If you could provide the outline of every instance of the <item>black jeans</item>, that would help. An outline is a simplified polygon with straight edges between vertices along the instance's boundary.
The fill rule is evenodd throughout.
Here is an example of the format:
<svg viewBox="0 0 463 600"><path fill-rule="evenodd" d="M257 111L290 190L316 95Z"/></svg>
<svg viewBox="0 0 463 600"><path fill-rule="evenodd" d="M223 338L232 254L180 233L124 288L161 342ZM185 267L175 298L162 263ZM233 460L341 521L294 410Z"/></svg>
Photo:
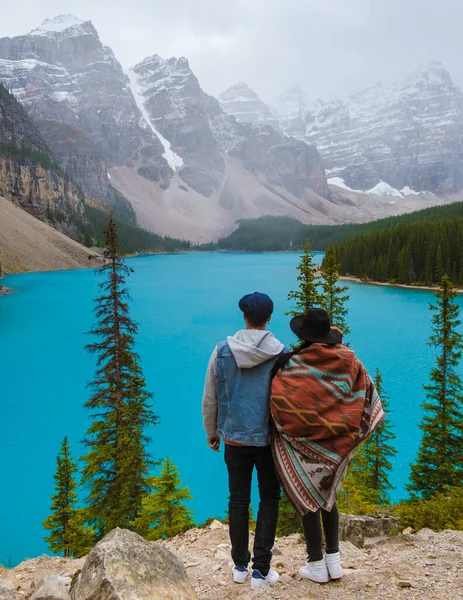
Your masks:
<svg viewBox="0 0 463 600"><path fill-rule="evenodd" d="M269 571L277 524L280 493L280 487L275 470L270 446L261 447L251 446L233 446L225 444L225 461L228 469L230 497L229 504L229 518L230 536L232 547L232 558L236 566L247 566L251 557L249 551L249 510L253 469L255 465L257 471L260 500L255 533L253 568L259 570L264 577Z"/></svg>
<svg viewBox="0 0 463 600"><path fill-rule="evenodd" d="M322 509L315 512L310 512L304 515L302 519L304 534L307 546L308 560L310 562L318 561L323 559L322 544L322 532L320 520L320 512L322 520L326 543L326 554L338 553L339 549L339 512L335 503L330 513Z"/></svg>

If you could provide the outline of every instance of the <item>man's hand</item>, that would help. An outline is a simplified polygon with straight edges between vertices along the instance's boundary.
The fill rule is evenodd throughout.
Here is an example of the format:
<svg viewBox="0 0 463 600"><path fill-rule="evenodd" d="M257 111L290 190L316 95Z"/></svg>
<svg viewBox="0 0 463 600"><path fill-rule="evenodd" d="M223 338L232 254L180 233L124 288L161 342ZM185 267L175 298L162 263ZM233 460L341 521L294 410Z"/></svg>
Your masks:
<svg viewBox="0 0 463 600"><path fill-rule="evenodd" d="M220 437L216 436L207 436L207 443L209 447L213 450L217 452L220 452Z"/></svg>

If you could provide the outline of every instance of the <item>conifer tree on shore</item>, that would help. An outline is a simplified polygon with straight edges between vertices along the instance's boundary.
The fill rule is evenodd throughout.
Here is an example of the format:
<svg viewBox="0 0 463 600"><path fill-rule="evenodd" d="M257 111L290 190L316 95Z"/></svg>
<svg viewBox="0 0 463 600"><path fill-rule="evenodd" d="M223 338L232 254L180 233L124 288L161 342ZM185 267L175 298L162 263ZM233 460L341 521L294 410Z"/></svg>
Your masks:
<svg viewBox="0 0 463 600"><path fill-rule="evenodd" d="M388 398L384 390L382 376L377 368L375 376L374 383L386 413L386 417L367 440L357 450L350 467L348 475L344 482L338 497L339 508L344 511L356 514L364 514L375 511L379 507L387 506L390 502L388 492L393 488L388 477L393 467L391 460L397 452L390 442L396 438L388 421L389 407Z"/></svg>
<svg viewBox="0 0 463 600"><path fill-rule="evenodd" d="M372 492L372 499L377 506L389 505L389 498L388 493L393 487L390 482L389 475L393 467L391 460L398 452L391 443L396 437L389 422L389 414L390 414L388 397L383 388L383 380L379 369L376 369L374 381L377 392L380 397L383 408L386 414L385 418L366 441L362 448L365 455L365 466L367 475L365 484Z"/></svg>
<svg viewBox="0 0 463 600"><path fill-rule="evenodd" d="M463 382L457 371L462 355L463 345L463 335L456 331L461 323L459 318L460 309L455 301L456 291L448 276L444 275L436 293L437 301L435 305L431 305L433 330L428 344L437 349L438 354L435 365L430 374L430 383L424 386L427 397L424 407L425 414L421 424L423 435L416 462L413 464L408 489L413 498L417 496L426 500L449 487L460 486L463 478Z"/></svg>
<svg viewBox="0 0 463 600"><path fill-rule="evenodd" d="M321 307L327 311L330 317L332 325L337 327L343 332L344 338L350 331L346 319L348 311L345 304L349 299L349 295L345 293L350 289L346 286L339 285L339 276L340 264L337 260L335 249L331 243L328 248L320 270L322 291L321 298Z"/></svg>
<svg viewBox="0 0 463 600"><path fill-rule="evenodd" d="M78 471L76 462L72 460L67 435L63 440L57 459L57 470L53 477L55 482L55 492L52 496L51 514L43 523L43 527L51 532L45 539L53 553L63 553L64 557L78 557L86 553L91 544L91 531L82 524L84 520L82 511L77 507L78 497L76 492L77 484L74 476Z"/></svg>
<svg viewBox="0 0 463 600"><path fill-rule="evenodd" d="M148 540L156 540L167 537L172 537L181 533L194 526L192 516L193 512L184 505L193 498L188 487L181 487L181 482L177 468L170 459L166 457L159 476L149 478L148 482L153 491L142 499L142 508L140 514L133 524L137 532Z"/></svg>
<svg viewBox="0 0 463 600"><path fill-rule="evenodd" d="M152 462L146 449L148 439L145 435L146 428L156 423L157 419L150 405L151 394L145 390L145 382L137 354L133 350L137 328L129 315L129 293L125 280L131 271L120 257L116 225L111 213L105 235L105 264L98 271L105 279L99 284L100 296L94 301L97 323L89 333L97 340L87 346L87 350L97 357L97 368L94 380L90 385L94 393L84 406L92 411L93 422L87 432L85 442L89 452L83 457L84 465L81 482L89 489L87 500L89 521L95 529L97 540L116 527L129 528L140 512L143 498L148 491L147 475Z"/></svg>
<svg viewBox="0 0 463 600"><path fill-rule="evenodd" d="M288 294L288 300L294 300L294 308L286 314L294 316L307 312L308 309L315 306L320 306L321 300L321 296L318 287L320 283L320 278L311 251L311 245L308 239L304 245L301 260L297 268L298 272L297 281L299 282L297 290L291 290Z"/></svg>

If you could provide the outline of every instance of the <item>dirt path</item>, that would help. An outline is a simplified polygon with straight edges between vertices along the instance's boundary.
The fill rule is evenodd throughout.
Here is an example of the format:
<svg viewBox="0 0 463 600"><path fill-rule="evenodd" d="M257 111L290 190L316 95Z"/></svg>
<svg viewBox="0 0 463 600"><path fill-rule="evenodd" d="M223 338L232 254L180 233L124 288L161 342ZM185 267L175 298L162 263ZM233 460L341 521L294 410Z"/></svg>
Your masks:
<svg viewBox="0 0 463 600"><path fill-rule="evenodd" d="M305 564L305 548L298 534L277 540L273 566L281 575L281 581L275 586L251 592L249 581L243 585L235 584L231 578L232 563L229 557L228 530L222 528L214 530L192 530L184 535L163 543L183 560L190 578L200 600L250 600L257 598L272 600L316 600L393 600L397 599L430 600L463 600L463 532L450 531L437 534L425 529L416 535L402 535L394 537L368 550L359 549L349 543L341 543L345 575L342 581L321 585L302 579L299 574L299 568Z"/></svg>
<svg viewBox="0 0 463 600"><path fill-rule="evenodd" d="M439 533L423 530L415 535L402 535L391 537L369 549L359 549L347 542L340 542L345 575L341 581L320 585L300 578L299 569L305 562L305 547L299 534L277 540L272 565L281 575L281 581L274 586L251 591L249 579L243 586L232 582L229 538L227 528L220 525L215 529L193 529L178 537L161 542L182 560L189 578L200 600L431 600L463 600L463 532L447 531ZM14 569L3 569L0 565L0 600L30 600L39 581L45 577L70 577L84 565L85 559L74 560L43 556L23 563ZM58 598L70 600L66 592ZM48 600L57 600L58 596L54 596Z"/></svg>

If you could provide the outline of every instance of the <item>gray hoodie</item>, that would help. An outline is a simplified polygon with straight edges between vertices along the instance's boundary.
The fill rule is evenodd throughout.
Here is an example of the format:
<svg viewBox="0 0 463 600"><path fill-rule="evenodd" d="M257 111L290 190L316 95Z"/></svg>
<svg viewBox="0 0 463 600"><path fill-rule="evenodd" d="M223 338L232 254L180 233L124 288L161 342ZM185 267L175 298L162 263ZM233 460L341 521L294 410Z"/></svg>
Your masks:
<svg viewBox="0 0 463 600"><path fill-rule="evenodd" d="M239 330L234 336L227 337L227 342L239 368L252 368L273 358L284 350L284 345L276 339L270 331L250 329ZM203 397L202 409L204 428L209 437L217 436L217 346L216 346L209 361Z"/></svg>

